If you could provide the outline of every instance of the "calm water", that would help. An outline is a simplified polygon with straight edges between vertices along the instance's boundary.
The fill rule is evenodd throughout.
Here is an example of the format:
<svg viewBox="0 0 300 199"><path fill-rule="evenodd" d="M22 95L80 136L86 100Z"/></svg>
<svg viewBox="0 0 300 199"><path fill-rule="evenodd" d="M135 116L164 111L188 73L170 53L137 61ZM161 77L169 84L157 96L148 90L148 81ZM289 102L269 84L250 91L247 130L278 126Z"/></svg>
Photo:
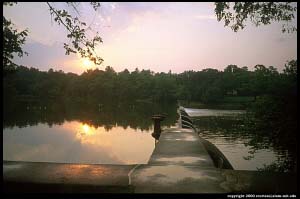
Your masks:
<svg viewBox="0 0 300 199"><path fill-rule="evenodd" d="M60 125L54 125L50 127L46 124L40 124L33 126L28 126L22 128L14 127L10 129L5 129L3 137L4 141L3 159L8 160L43 162L91 163L108 164L126 164L147 163L148 160L154 148L154 140L151 135L151 130L145 130L129 128L125 129L117 125L108 130L103 127L96 128L84 123L75 121L65 122Z"/></svg>
<svg viewBox="0 0 300 199"><path fill-rule="evenodd" d="M157 113L165 113L169 116L162 123L163 128L174 126L178 117L176 110L176 105L161 105L143 104L111 106L104 106L100 108L98 105L75 106L62 106L56 105L42 107L25 107L23 106L4 112L3 126L3 160L43 162L78 163L113 164L143 164L147 163L149 158L152 153L155 146L154 138L150 135L153 131L153 123L151 119L151 115ZM283 150L279 151L267 146L261 147L257 145L250 144L253 137L251 134L244 134L237 128L233 128L238 122L240 112L234 111L227 111L187 109L187 112L194 116L195 122L199 131L199 135L216 145L224 154L231 163L234 169L243 170L255 170L269 164L282 159L287 151ZM235 117L226 117L234 113Z"/></svg>
<svg viewBox="0 0 300 199"><path fill-rule="evenodd" d="M244 110L223 110L201 109L185 108L186 111L194 120L195 125L199 132L199 136L213 143L227 158L235 170L256 170L259 168L264 168L264 165L269 165L273 163L281 163L289 157L288 151L283 149L274 149L268 142L268 138L264 137L259 137L259 139L255 136L255 132L244 132L244 125L241 118L245 112Z"/></svg>
<svg viewBox="0 0 300 199"><path fill-rule="evenodd" d="M147 164L155 146L155 141L151 134L153 131L151 116L156 113L165 113L169 116L162 124L163 128L174 126L177 118L176 111L176 105L170 105L166 107L150 104L136 105L126 105L114 107L104 106L100 108L98 106L68 107L60 107L32 106L20 107L5 113L3 133L3 160L42 162L79 163L110 164Z"/></svg>

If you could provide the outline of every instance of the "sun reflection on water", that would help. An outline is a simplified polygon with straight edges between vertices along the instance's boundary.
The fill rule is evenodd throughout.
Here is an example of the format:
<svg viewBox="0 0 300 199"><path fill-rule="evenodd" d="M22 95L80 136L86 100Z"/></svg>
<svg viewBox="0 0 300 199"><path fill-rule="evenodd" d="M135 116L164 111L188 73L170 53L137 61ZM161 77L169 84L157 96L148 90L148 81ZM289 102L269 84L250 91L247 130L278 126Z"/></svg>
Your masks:
<svg viewBox="0 0 300 199"><path fill-rule="evenodd" d="M73 127L75 129L76 133L76 137L80 139L81 140L88 137L92 136L96 134L97 129L96 129L93 127L85 123L82 123Z"/></svg>
<svg viewBox="0 0 300 199"><path fill-rule="evenodd" d="M82 129L84 133L84 134L89 135L89 134L93 134L93 132L91 130L90 126L86 124L84 124L82 125Z"/></svg>
<svg viewBox="0 0 300 199"><path fill-rule="evenodd" d="M95 164L144 164L148 162L149 158L152 153L154 148L153 139L150 132L145 133L138 129L128 128L125 130L123 127L117 126L112 127L108 133L104 126L95 127L88 122L72 121L59 125L55 125L51 128L44 124L40 124L34 127L28 127L26 134L27 135L18 133L24 131L24 129L16 128L12 130L6 130L5 133L4 160L21 161L44 162L72 163ZM36 142L28 143L27 142L29 136L31 140L40 140L40 143L36 144ZM86 168L83 167L69 168L79 172ZM42 134L39 132L45 132Z"/></svg>

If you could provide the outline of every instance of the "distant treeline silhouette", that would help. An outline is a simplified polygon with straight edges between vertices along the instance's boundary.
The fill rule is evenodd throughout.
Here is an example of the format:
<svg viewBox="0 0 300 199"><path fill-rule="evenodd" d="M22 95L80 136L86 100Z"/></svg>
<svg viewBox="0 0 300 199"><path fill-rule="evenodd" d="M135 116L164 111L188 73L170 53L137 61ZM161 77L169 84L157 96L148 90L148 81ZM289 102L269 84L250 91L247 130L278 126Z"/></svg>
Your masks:
<svg viewBox="0 0 300 199"><path fill-rule="evenodd" d="M39 71L38 69L21 66L13 73L3 77L4 103L14 104L14 102L21 101L25 103L41 103L53 101L103 104L108 103L119 104L123 102L134 102L137 100L152 102L176 102L176 100L195 101L206 103L216 103L222 100L226 96L230 95L241 96L260 96L266 94L271 94L284 95L291 90L287 90L288 84L292 71L296 61L292 61L287 64L283 73L278 73L275 67L266 67L262 65L256 65L254 71L248 71L247 67L240 68L235 65L229 65L222 71L210 68L199 71L186 71L180 74L168 73L155 73L149 70L137 70L130 72L126 69L121 72L115 72L113 68L108 66L103 70L88 70L80 75L72 73L65 73L62 71L55 71L51 69L47 72Z"/></svg>

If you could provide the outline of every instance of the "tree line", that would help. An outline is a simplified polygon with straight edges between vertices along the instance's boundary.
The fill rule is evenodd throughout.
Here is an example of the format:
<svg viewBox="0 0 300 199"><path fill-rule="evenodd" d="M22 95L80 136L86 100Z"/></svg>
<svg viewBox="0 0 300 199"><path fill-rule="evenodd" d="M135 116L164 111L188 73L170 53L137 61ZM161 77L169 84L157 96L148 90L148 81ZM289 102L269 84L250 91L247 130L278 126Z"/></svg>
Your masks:
<svg viewBox="0 0 300 199"><path fill-rule="evenodd" d="M235 65L229 65L222 71L215 69L208 68L201 71L186 71L179 74L169 73L155 73L149 70L140 70L136 68L134 71L130 72L126 69L121 72L115 72L113 68L108 66L103 70L96 69L94 70L90 69L79 75L72 73L65 73L62 71L54 71L52 68L47 71L40 71L35 68L30 68L23 66L18 67L16 71L3 77L4 103L15 104L13 102L38 103L58 101L63 102L74 101L80 103L86 103L103 104L110 103L119 104L126 101L127 102L145 101L152 102L174 102L181 100L189 102L194 101L206 104L215 104L222 101L227 96L253 96L255 100L259 96L267 95L282 96L289 96L296 92L295 88L297 68L297 61L293 60L286 64L282 73L279 73L276 68L272 66L256 65L254 71L249 71L247 67L239 67Z"/></svg>

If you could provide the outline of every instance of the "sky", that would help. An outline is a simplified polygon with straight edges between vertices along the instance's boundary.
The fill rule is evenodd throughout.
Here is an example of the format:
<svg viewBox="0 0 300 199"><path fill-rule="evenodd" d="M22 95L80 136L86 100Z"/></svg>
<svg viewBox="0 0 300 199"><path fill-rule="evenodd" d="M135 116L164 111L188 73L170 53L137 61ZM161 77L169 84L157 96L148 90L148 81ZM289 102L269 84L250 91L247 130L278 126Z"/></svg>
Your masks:
<svg viewBox="0 0 300 199"><path fill-rule="evenodd" d="M97 46L96 53L105 60L100 66L96 66L83 59L78 54L66 55L63 46L64 42L68 43L67 32L63 27L56 24L51 18L47 4L40 2L20 2L12 7L4 6L3 11L4 16L11 20L20 31L28 28L29 32L24 49L30 54L21 58L15 56L14 60L16 63L46 71L51 68L79 74L88 69L103 69L107 66L111 66L118 72L123 71L125 68L132 72L136 68L160 72L180 73L189 70L200 71L206 68L213 68L222 70L231 63L240 67L247 66L251 71L257 63L267 66L273 66L281 72L288 60L297 59L297 33L282 33L282 24L275 22L270 25L256 27L250 23L246 23L246 28L238 32L234 32L228 27L224 27L224 22L218 22L214 12L214 3L205 2L103 2L96 13L88 2L82 2L78 4L79 18L92 27L93 31L88 32L88 36L92 37L94 32L98 31L104 42ZM78 15L74 10L63 2L51 3L54 7L69 10L73 15ZM297 25L297 16L292 24Z"/></svg>

